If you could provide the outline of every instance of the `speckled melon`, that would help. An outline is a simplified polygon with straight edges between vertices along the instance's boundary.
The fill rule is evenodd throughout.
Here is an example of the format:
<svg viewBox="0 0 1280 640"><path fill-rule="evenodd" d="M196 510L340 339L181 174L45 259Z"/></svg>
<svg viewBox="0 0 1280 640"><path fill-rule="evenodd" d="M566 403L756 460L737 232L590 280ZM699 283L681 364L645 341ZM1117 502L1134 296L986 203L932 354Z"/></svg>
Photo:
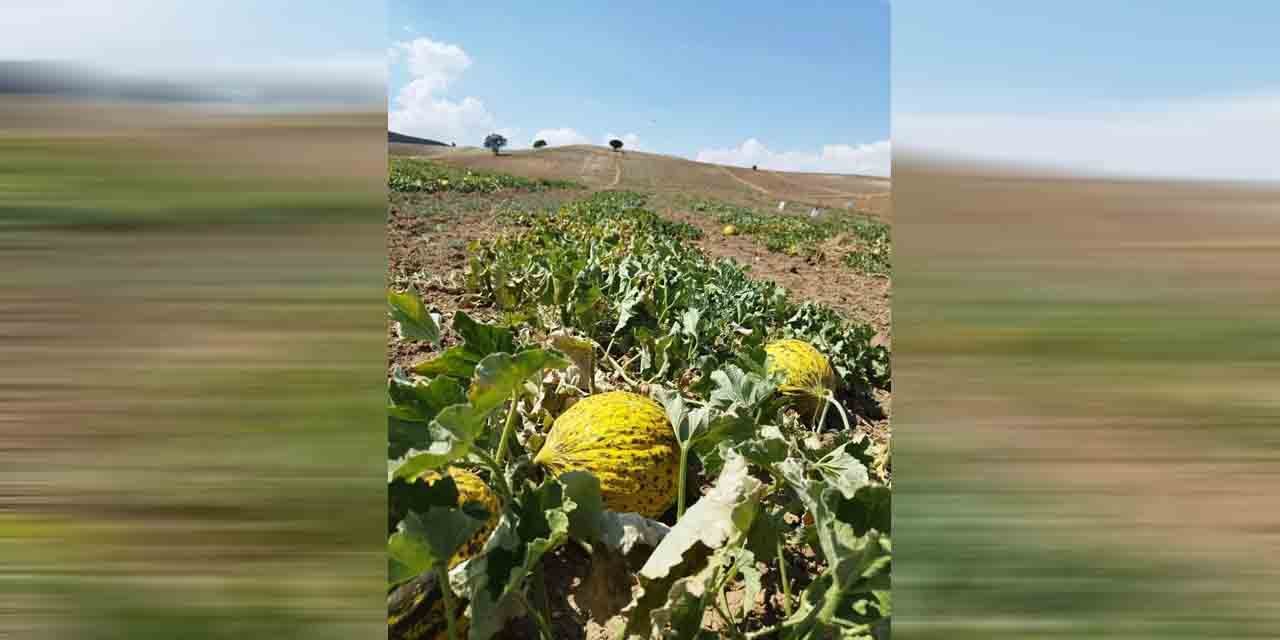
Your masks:
<svg viewBox="0 0 1280 640"><path fill-rule="evenodd" d="M604 507L617 512L634 512L652 518L661 515L675 499L678 481L679 447L664 409L653 400L633 393L614 391L588 397L578 402L556 419L544 445L533 461L557 475L571 471L587 471L599 478Z"/></svg>
<svg viewBox="0 0 1280 640"><path fill-rule="evenodd" d="M784 379L778 390L783 394L794 401L796 407L807 413L811 413L822 405L818 400L836 388L836 377L826 356L806 342L794 339L784 339L768 343L765 347L767 358L767 369L771 372L781 372Z"/></svg>
<svg viewBox="0 0 1280 640"><path fill-rule="evenodd" d="M458 505L461 506L469 502L480 502L490 514L489 518L483 526L456 551L449 561L449 568L452 568L479 552L498 523L501 507L498 498L479 476L472 472L451 466L447 473L453 478L458 495ZM417 477L429 486L443 476L438 472L428 471Z"/></svg>

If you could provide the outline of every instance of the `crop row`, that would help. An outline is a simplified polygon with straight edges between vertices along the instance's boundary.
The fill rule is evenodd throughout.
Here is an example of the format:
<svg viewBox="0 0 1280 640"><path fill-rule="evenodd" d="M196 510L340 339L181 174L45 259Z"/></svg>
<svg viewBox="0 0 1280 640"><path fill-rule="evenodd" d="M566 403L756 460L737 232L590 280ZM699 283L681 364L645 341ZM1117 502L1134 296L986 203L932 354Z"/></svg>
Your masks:
<svg viewBox="0 0 1280 640"><path fill-rule="evenodd" d="M814 255L822 250L821 244L832 238L841 238L853 246L841 259L846 265L868 275L886 275L890 272L891 256L888 224L869 217L838 211L828 211L813 219L797 215L759 211L750 208L712 200L701 199L690 202L694 211L713 215L720 224L734 226L738 232L758 238L770 251L792 255Z"/></svg>
<svg viewBox="0 0 1280 640"><path fill-rule="evenodd" d="M535 191L550 189L573 189L581 187L573 181L550 179L534 179L498 173L479 172L418 159L391 158L389 168L388 189L397 192L413 192L436 193L440 192L491 193L506 189L521 189Z"/></svg>

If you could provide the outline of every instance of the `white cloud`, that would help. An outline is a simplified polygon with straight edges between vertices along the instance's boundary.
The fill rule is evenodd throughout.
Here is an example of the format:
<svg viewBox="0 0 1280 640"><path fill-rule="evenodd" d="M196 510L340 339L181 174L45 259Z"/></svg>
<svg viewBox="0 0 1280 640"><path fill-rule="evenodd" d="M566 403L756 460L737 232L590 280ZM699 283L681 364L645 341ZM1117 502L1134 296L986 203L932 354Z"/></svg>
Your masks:
<svg viewBox="0 0 1280 640"><path fill-rule="evenodd" d="M1031 114L905 114L895 117L895 135L900 151L998 162L1024 166L1142 177L1268 180L1280 180L1280 164L1275 163L1273 150L1280 146L1280 93L1140 105L1088 113Z"/></svg>
<svg viewBox="0 0 1280 640"><path fill-rule="evenodd" d="M412 79L396 94L388 115L389 128L401 133L469 145L478 145L488 133L496 131L513 140L517 130L496 127L494 118L479 98L469 96L458 99L451 99L442 94L473 64L471 58L458 46L421 37L411 41L394 43L389 52L391 62L404 62Z"/></svg>
<svg viewBox="0 0 1280 640"><path fill-rule="evenodd" d="M638 135L634 133L628 133L620 135L612 133L606 133L602 140L603 146L608 146L609 142L614 139L619 139L624 143L623 150L643 150L644 148Z"/></svg>
<svg viewBox="0 0 1280 640"><path fill-rule="evenodd" d="M857 145L839 144L824 145L819 152L793 151L774 152L756 138L749 138L737 147L725 149L706 149L698 152L695 159L702 162L748 167L753 165L772 170L804 172L817 172L890 176L891 145L889 140Z"/></svg>
<svg viewBox="0 0 1280 640"><path fill-rule="evenodd" d="M590 144L591 140L589 136L583 134L572 128L566 127L540 130L533 136L533 140L541 139L546 141L549 146L557 146Z"/></svg>

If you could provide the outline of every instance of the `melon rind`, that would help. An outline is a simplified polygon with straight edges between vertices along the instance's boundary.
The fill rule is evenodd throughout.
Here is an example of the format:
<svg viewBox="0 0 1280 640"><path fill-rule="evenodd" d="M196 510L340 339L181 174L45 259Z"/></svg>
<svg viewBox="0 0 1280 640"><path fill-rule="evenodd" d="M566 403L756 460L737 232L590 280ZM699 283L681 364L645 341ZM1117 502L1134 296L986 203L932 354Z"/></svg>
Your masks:
<svg viewBox="0 0 1280 640"><path fill-rule="evenodd" d="M623 391L615 391L586 397L557 418L534 462L557 476L570 471L587 471L599 480L604 507L614 512L633 512L651 518L661 515L674 500L678 484L679 446L665 412L657 402L643 396Z"/></svg>

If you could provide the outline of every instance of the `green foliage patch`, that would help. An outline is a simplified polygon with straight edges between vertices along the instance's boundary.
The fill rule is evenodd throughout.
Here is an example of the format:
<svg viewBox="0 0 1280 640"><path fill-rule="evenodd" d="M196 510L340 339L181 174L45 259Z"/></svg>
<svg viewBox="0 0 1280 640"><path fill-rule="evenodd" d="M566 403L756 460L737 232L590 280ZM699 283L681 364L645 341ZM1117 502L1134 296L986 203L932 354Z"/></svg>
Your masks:
<svg viewBox="0 0 1280 640"><path fill-rule="evenodd" d="M851 247L841 260L844 264L860 272L872 275L887 275L890 271L890 248L889 227L886 223L861 215L838 211L829 211L814 219L795 215L757 211L751 208L711 200L699 199L688 203L693 211L713 215L719 224L735 226L739 233L754 237L771 251L796 256L812 256L822 250L821 244L832 238L843 238L843 245Z"/></svg>
<svg viewBox="0 0 1280 640"><path fill-rule="evenodd" d="M572 181L551 179L535 179L499 173L480 172L446 165L441 163L418 159L392 158L389 164L388 188L392 191L406 193L418 192L427 193L452 192L471 193L491 193L511 189L538 191L553 189L578 189L582 186Z"/></svg>

